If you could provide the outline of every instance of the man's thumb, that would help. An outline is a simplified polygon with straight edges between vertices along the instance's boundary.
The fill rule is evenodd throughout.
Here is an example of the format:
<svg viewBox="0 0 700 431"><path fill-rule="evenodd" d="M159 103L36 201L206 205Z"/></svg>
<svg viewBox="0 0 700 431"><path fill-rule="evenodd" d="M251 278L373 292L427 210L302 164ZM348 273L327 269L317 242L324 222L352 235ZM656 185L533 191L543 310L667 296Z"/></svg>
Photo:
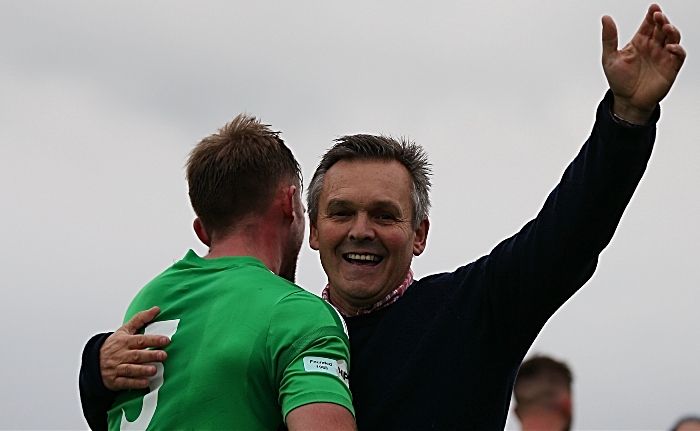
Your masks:
<svg viewBox="0 0 700 431"><path fill-rule="evenodd" d="M602 36L603 58L616 52L618 45L618 37L616 25L613 19L610 16L606 15L602 17Z"/></svg>
<svg viewBox="0 0 700 431"><path fill-rule="evenodd" d="M155 306L150 309L142 311L133 316L124 326L127 332L132 335L136 333L141 329L148 323L154 319L160 312L160 307Z"/></svg>

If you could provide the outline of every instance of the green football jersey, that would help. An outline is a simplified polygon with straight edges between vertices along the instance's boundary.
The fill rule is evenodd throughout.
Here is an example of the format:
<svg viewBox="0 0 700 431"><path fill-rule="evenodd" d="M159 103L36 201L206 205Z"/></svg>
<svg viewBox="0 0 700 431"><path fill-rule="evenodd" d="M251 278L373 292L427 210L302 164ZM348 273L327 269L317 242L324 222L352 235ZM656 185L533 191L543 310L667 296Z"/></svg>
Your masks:
<svg viewBox="0 0 700 431"><path fill-rule="evenodd" d="M348 382L349 360L349 342L342 318L329 304L269 271L260 260L250 257L226 257L204 260L190 250L185 257L158 276L138 293L128 309L125 321L141 310L157 305L162 309L155 322L146 327L145 333L161 334L171 337L171 343L164 348L169 357L162 364L156 363L157 372L148 389L125 391L119 395L108 415L109 429L218 429L273 430L278 428L292 409L309 403L326 402L342 405L354 414Z"/></svg>

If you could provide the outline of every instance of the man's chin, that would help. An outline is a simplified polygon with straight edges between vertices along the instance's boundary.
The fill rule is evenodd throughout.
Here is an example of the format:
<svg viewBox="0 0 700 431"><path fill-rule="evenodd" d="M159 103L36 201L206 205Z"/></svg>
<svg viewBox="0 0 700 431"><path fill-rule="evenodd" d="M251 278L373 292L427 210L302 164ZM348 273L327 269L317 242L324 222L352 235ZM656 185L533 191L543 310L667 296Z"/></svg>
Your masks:
<svg viewBox="0 0 700 431"><path fill-rule="evenodd" d="M380 294L381 291L385 290L383 287L375 285L371 283L364 283L356 281L346 281L340 285L339 291L344 292L346 296L353 298L357 302L366 303L366 306L371 306L387 294ZM331 293L333 293L333 285L331 282Z"/></svg>

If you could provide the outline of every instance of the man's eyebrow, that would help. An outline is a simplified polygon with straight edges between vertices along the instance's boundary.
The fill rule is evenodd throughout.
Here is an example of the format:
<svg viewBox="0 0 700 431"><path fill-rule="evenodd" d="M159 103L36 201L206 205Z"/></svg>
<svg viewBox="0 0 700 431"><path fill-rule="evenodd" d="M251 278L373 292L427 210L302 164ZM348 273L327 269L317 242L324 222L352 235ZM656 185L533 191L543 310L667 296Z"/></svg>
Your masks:
<svg viewBox="0 0 700 431"><path fill-rule="evenodd" d="M342 199L330 199L327 203L326 208L329 208L333 206L341 206L345 207L352 206L352 204L350 201Z"/></svg>
<svg viewBox="0 0 700 431"><path fill-rule="evenodd" d="M368 206L369 210L373 210L385 208L400 212L402 208L397 203L391 200L372 201ZM330 199L327 203L326 208L330 208L335 206L342 207L347 207L352 208L357 205L351 201L343 199Z"/></svg>
<svg viewBox="0 0 700 431"><path fill-rule="evenodd" d="M381 200L383 201L378 201L372 202L369 206L371 210L379 209L388 208L392 210L400 212L401 211L401 207L396 202L389 200Z"/></svg>

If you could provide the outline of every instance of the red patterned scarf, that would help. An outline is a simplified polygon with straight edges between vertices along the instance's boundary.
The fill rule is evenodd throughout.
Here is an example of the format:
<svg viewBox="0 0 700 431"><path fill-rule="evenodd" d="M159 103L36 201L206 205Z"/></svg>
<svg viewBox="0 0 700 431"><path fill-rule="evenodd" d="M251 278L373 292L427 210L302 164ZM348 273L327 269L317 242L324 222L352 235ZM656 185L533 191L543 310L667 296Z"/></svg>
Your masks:
<svg viewBox="0 0 700 431"><path fill-rule="evenodd" d="M374 311L388 306L397 301L406 291L413 282L413 273L411 269L409 269L408 273L402 284L392 291L386 296L371 306L359 309L356 315L368 314ZM327 284L322 292L322 298L326 301L332 304L330 300L329 285ZM338 310L343 316L348 317L346 314L339 310Z"/></svg>

